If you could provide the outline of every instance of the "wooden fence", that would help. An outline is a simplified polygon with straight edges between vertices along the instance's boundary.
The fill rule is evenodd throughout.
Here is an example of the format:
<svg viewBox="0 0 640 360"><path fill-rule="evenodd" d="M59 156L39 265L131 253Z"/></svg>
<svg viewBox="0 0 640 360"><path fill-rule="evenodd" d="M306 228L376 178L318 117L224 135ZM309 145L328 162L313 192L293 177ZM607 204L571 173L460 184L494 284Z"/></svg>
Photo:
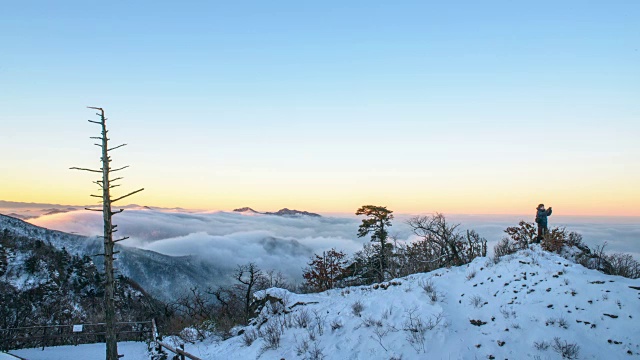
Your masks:
<svg viewBox="0 0 640 360"><path fill-rule="evenodd" d="M105 323L95 323L93 324L82 324L34 326L0 329L0 349L5 351L26 348L43 347L65 345L72 345L105 342ZM120 322L116 323L117 329L117 337L118 341L141 341L153 339L153 321L142 321L140 322Z"/></svg>
<svg viewBox="0 0 640 360"><path fill-rule="evenodd" d="M93 324L83 324L34 326L0 329L0 350L5 351L27 348L46 347L65 345L74 345L105 342L105 323L97 323ZM202 360L186 351L183 343L175 347L163 342L156 327L155 320L150 321L130 322L118 322L116 332L118 341L152 341L158 354L167 353L163 350L169 350L175 356L166 358L171 359L190 360Z"/></svg>
<svg viewBox="0 0 640 360"><path fill-rule="evenodd" d="M177 348L175 348L161 341L161 338L158 333L157 327L154 320L152 320L152 335L156 345L156 350L158 353L162 353L164 349L168 350L175 354L174 359L185 360L187 358L193 360L201 360L201 359L189 353L184 350L184 344L180 344Z"/></svg>

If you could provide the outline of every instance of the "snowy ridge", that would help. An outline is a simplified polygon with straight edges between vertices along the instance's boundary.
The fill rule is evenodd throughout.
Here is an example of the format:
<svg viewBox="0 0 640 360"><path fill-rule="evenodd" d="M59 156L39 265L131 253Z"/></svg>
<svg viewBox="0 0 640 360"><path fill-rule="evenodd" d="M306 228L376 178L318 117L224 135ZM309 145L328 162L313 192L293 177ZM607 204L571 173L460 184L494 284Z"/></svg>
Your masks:
<svg viewBox="0 0 640 360"><path fill-rule="evenodd" d="M142 286L146 291L157 298L167 301L174 299L184 294L191 287L198 286L202 288L206 288L214 283L212 279L223 279L225 274L213 265L202 262L192 256L184 256L178 257L161 254L153 251L124 246L116 243L116 250L121 251L118 256L117 267L120 273L132 279ZM44 228L7 216L0 214L0 231L6 228L16 234L44 241L59 249L64 249L72 254L83 256L90 255L95 262L97 267L101 269L103 266L102 257L92 255L102 252L102 240L98 237L87 237Z"/></svg>
<svg viewBox="0 0 640 360"><path fill-rule="evenodd" d="M634 358L640 356L640 280L606 275L542 250L538 245L503 258L497 265L487 258L478 258L468 265L414 275L380 284L331 290L317 294L297 294L274 288L256 293L256 300L265 304L251 325L239 330L239 335L218 343L212 340L197 345L195 352L206 359L471 359L558 359L564 358L599 359Z"/></svg>

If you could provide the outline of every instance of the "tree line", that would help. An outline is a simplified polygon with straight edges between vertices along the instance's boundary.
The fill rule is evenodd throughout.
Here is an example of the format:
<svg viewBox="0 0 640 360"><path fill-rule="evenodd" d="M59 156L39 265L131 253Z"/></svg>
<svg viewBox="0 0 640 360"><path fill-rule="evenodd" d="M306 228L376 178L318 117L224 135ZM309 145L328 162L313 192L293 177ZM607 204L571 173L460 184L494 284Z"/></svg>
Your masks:
<svg viewBox="0 0 640 360"><path fill-rule="evenodd" d="M400 242L389 234L394 212L383 206L365 205L356 210L356 215L365 216L357 231L357 237L370 237L370 242L350 257L342 251L334 248L312 256L303 272L304 283L297 285L288 282L280 272L262 270L254 263L238 265L232 276L234 281L232 285L206 289L195 288L169 305L174 314L167 330L179 334L189 340L203 339L212 332L225 337L233 336L232 330L235 326L248 324L259 305L254 301L253 293L272 287L278 287L298 292L319 292L335 288L376 283L420 272L427 272L441 267L462 265L471 262L474 258L487 255L487 241L472 230L461 231L460 224L452 224L441 214L413 217L407 222L419 240L410 243Z"/></svg>

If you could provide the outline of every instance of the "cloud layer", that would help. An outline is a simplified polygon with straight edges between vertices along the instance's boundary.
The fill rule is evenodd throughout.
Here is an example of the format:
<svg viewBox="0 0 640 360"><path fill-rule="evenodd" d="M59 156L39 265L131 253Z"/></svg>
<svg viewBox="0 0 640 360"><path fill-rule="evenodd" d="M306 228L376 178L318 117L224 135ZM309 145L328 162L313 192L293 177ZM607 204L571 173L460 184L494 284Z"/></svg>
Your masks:
<svg viewBox="0 0 640 360"><path fill-rule="evenodd" d="M293 281L300 281L302 271L312 254L333 248L340 249L350 254L362 248L368 238L357 238L357 228L361 220L354 216L338 216L317 218L307 217L283 217L264 215L249 215L225 212L202 212L194 213L173 211L129 210L117 216L115 221L118 225L119 235L132 237L124 245L146 249L173 256L194 255L205 261L210 261L223 270L230 270L239 264L255 262L264 269L273 269L281 271ZM551 226L559 225L582 234L586 243L593 246L608 242L607 250L633 253L636 258L640 258L640 223L637 218L607 218L565 217L557 216L550 218ZM86 211L76 211L67 213L47 216L31 220L34 224L48 228L90 236L100 235L102 228L101 214ZM474 229L489 241L489 249L504 235L503 230L507 227L517 224L522 217L509 215L492 216L450 215L447 220L461 224L461 228ZM411 241L415 239L405 222L409 215L398 215L390 232L401 241Z"/></svg>

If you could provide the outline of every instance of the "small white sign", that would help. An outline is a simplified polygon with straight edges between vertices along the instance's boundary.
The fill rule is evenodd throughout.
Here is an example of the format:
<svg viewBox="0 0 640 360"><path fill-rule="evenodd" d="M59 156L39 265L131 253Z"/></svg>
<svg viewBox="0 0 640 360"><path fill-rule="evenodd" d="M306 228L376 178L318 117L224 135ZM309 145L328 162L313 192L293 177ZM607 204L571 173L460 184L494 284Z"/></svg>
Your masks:
<svg viewBox="0 0 640 360"><path fill-rule="evenodd" d="M73 332L82 332L83 330L83 325L81 324L79 325L73 325Z"/></svg>

